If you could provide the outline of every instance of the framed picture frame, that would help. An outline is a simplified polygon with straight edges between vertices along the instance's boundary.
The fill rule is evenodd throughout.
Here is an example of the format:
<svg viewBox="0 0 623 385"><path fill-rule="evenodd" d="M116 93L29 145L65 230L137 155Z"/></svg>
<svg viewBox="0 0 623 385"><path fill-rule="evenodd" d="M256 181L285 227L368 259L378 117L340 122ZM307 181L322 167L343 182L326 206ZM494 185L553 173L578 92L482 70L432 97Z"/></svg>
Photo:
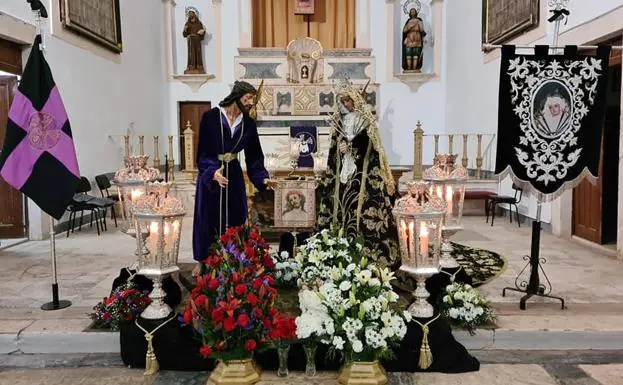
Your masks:
<svg viewBox="0 0 623 385"><path fill-rule="evenodd" d="M295 5L294 11L295 15L313 15L315 12L315 0L296 0Z"/></svg>
<svg viewBox="0 0 623 385"><path fill-rule="evenodd" d="M122 53L122 41L120 11L119 0L59 0L61 22L63 27L92 41L99 45L116 53Z"/></svg>
<svg viewBox="0 0 623 385"><path fill-rule="evenodd" d="M312 179L296 180L286 180L282 181L281 189L275 189L274 210L274 226L280 228L311 228L315 227L316 217L316 210L315 193L316 181Z"/></svg>
<svg viewBox="0 0 623 385"><path fill-rule="evenodd" d="M503 44L520 35L539 26L540 16L540 4L539 0L483 0L482 21L482 44Z"/></svg>

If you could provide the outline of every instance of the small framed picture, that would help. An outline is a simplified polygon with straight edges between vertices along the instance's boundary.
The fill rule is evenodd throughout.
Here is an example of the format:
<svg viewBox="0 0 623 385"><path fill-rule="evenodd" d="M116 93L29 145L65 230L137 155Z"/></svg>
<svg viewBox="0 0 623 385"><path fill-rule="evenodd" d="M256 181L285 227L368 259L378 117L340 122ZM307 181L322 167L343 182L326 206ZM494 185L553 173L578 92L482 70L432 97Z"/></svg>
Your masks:
<svg viewBox="0 0 623 385"><path fill-rule="evenodd" d="M315 199L315 180L284 180L280 189L275 190L274 211L274 219L275 227L286 228L310 228L315 227L316 214Z"/></svg>
<svg viewBox="0 0 623 385"><path fill-rule="evenodd" d="M296 0L295 5L294 13L297 15L313 15L315 7L314 0Z"/></svg>

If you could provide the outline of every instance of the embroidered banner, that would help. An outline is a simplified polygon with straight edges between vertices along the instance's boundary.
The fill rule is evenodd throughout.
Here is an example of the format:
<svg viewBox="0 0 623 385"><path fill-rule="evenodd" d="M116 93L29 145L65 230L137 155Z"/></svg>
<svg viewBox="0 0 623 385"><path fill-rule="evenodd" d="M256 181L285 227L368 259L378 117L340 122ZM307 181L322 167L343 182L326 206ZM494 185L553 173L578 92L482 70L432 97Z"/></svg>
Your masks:
<svg viewBox="0 0 623 385"><path fill-rule="evenodd" d="M297 137L301 139L300 151L300 155L298 163L298 167L305 168L313 168L314 164L313 159L311 155L317 151L317 128L314 126L292 126L290 129L290 137Z"/></svg>
<svg viewBox="0 0 623 385"><path fill-rule="evenodd" d="M502 51L500 81L496 168L495 172L503 177L510 175L514 183L530 192L542 202L553 200L568 188L574 188L585 176L594 183L598 175L601 138L605 109L607 75L610 46L600 46L595 54L578 54L576 46L566 46L563 55L549 55L549 46L537 46L533 55L516 55L514 46L503 46Z"/></svg>
<svg viewBox="0 0 623 385"><path fill-rule="evenodd" d="M58 89L55 84L49 67L40 48L41 36L37 34L20 83L9 112L6 134L3 148L0 154L0 174L5 181L29 197L45 212L57 219L61 218L76 191L80 175L70 124Z"/></svg>

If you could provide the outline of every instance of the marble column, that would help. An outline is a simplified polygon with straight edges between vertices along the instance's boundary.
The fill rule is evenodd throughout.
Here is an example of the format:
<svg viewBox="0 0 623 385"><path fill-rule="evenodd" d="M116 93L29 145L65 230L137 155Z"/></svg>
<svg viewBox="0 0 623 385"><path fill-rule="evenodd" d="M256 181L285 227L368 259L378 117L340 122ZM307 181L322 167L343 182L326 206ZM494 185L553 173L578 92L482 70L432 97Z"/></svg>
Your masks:
<svg viewBox="0 0 623 385"><path fill-rule="evenodd" d="M172 79L175 70L174 65L173 38L173 31L172 16L174 8L176 5L175 0L162 0L164 7L165 43L164 41L165 46L166 66L165 66L167 73L166 72L167 79Z"/></svg>
<svg viewBox="0 0 623 385"><path fill-rule="evenodd" d="M371 48L370 29L371 18L370 5L370 0L356 0L356 48Z"/></svg>

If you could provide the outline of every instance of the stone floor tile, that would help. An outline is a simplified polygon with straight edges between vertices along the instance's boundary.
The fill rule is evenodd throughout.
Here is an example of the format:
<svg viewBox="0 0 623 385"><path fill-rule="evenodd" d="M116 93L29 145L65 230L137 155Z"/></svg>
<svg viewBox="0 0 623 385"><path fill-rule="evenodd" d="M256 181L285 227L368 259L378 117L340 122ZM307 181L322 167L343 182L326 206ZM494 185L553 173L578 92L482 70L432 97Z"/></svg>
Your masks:
<svg viewBox="0 0 623 385"><path fill-rule="evenodd" d="M598 381L602 385L619 385L623 384L623 364L608 364L606 365L580 365L579 367L594 379Z"/></svg>
<svg viewBox="0 0 623 385"><path fill-rule="evenodd" d="M4 319L0 319L0 334L16 334L27 327L33 324L36 321L33 319L18 320Z"/></svg>
<svg viewBox="0 0 623 385"><path fill-rule="evenodd" d="M143 376L142 371L128 369L92 368L78 368L76 369L50 369L28 370L15 370L0 372L0 385L108 385L152 385L156 378Z"/></svg>
<svg viewBox="0 0 623 385"><path fill-rule="evenodd" d="M479 372L456 374L426 373L418 373L414 375L415 379L415 384L440 385L507 385L511 384L516 385L558 385L556 381L539 365L524 365L494 364L492 365L482 365Z"/></svg>

